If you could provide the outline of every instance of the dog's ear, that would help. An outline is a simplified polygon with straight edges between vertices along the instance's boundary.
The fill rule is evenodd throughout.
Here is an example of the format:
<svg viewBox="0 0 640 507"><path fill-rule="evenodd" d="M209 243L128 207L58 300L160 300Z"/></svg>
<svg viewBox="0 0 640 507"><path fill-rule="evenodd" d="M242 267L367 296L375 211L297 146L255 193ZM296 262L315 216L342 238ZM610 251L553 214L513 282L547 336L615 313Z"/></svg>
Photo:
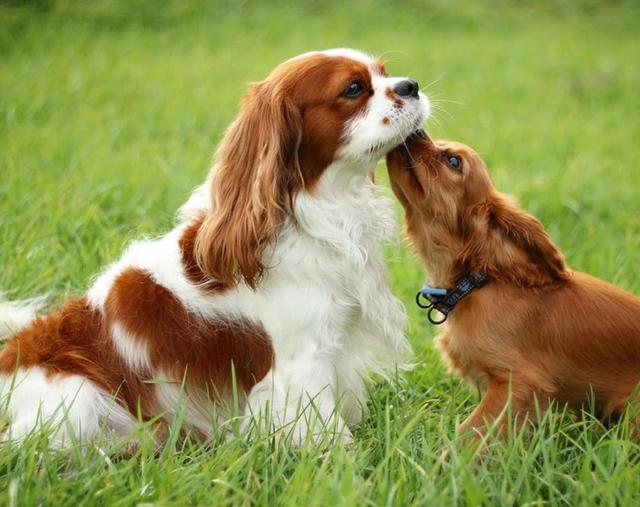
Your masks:
<svg viewBox="0 0 640 507"><path fill-rule="evenodd" d="M509 278L524 286L543 286L566 279L568 275L563 255L554 244L542 225L535 217L520 209L506 196L495 192L487 200L472 208L466 216L466 242L461 261L476 271L485 271L497 278Z"/></svg>
<svg viewBox="0 0 640 507"><path fill-rule="evenodd" d="M494 197L491 215L492 219L506 236L527 251L532 262L536 264L554 280L558 280L566 277L566 268L564 257L555 245L539 220L530 214L518 208L502 195Z"/></svg>
<svg viewBox="0 0 640 507"><path fill-rule="evenodd" d="M231 125L220 144L210 179L211 209L205 217L196 237L195 256L200 269L208 276L226 286L231 286L242 280L254 289L265 271L264 253L266 248L274 243L284 221L289 201L289 193L299 179L298 152L302 134L302 119L297 106L283 93L266 81L254 84L244 99L239 116Z"/></svg>

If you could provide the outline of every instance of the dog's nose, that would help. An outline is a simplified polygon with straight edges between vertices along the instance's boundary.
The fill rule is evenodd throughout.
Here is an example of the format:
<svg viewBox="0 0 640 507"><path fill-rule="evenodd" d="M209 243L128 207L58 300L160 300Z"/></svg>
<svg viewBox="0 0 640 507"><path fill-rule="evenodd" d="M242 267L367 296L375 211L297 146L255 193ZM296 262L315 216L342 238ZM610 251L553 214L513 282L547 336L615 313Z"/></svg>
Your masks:
<svg viewBox="0 0 640 507"><path fill-rule="evenodd" d="M409 97L418 98L419 88L418 84L415 80L407 79L399 82L394 85L393 90L398 96L405 97Z"/></svg>

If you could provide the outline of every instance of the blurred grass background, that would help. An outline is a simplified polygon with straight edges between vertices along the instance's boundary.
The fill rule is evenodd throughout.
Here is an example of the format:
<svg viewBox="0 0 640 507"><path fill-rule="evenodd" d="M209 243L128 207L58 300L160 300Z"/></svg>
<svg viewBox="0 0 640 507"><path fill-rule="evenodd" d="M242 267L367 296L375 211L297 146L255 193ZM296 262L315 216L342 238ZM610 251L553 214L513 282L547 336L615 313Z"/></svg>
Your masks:
<svg viewBox="0 0 640 507"><path fill-rule="evenodd" d="M383 56L392 74L416 77L437 107L426 127L433 136L453 138L471 144L486 160L500 189L516 195L526 208L540 217L573 266L640 293L640 143L640 4L636 1L513 1L378 0L287 2L283 1L7 0L0 2L0 286L15 298L50 292L53 304L83 290L102 265L117 258L127 240L168 229L176 209L206 175L215 145L235 113L248 82L261 79L280 61L305 51L345 45ZM637 446L620 433L601 435L589 421L559 423L557 435L544 430L506 445L490 461L475 468L462 454L444 464L436 458L454 435L455 423L477 399L477 394L445 374L429 342L433 332L413 305L413 295L426 274L400 243L387 249L394 292L408 305L411 319L409 335L417 351L417 369L396 386L376 386L370 418L359 431L354 449L332 449L328 455L272 451L270 447L223 444L215 451L177 451L164 462L148 458L141 469L139 458L110 466L78 456L80 473L58 473L63 462L49 455L44 465L28 449L0 455L0 499L8 503L126 504L144 501L178 505L182 503L373 504L536 504L625 503L639 500ZM179 488L165 485L180 478Z"/></svg>

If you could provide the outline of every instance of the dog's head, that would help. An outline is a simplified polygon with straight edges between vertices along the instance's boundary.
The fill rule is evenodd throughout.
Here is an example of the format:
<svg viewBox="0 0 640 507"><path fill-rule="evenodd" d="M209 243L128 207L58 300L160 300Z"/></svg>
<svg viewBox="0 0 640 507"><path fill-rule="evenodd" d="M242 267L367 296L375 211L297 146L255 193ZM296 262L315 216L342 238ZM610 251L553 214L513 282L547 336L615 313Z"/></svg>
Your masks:
<svg viewBox="0 0 640 507"><path fill-rule="evenodd" d="M474 206L493 198L496 192L486 167L476 152L466 145L452 141L434 141L426 135L422 137L415 134L387 155L387 162L392 188L405 209L407 217L419 216L422 220L431 222L435 220L446 225L454 232L460 225L461 216Z"/></svg>
<svg viewBox="0 0 640 507"><path fill-rule="evenodd" d="M298 193L311 192L330 166L341 172L366 175L379 159L423 122L429 111L429 103L414 80L389 76L382 62L354 50L332 50L302 54L277 66L264 81L253 84L245 97L239 114L220 143L211 177L211 210L197 233L195 253L198 263L204 273L227 286L242 280L254 288L264 271L262 258L264 249L273 242ZM344 179L337 177L335 185L344 185Z"/></svg>
<svg viewBox="0 0 640 507"><path fill-rule="evenodd" d="M428 261L434 258L432 244L437 243L440 249L437 255L455 257L454 266L457 276L467 271L488 272L493 278L510 280L524 286L537 286L555 282L567 276L563 257L537 219L517 207L511 198L497 191L483 161L473 149L461 143L450 141L433 141L427 136L422 137L414 134L386 156L392 189L404 208L408 234L419 254Z"/></svg>

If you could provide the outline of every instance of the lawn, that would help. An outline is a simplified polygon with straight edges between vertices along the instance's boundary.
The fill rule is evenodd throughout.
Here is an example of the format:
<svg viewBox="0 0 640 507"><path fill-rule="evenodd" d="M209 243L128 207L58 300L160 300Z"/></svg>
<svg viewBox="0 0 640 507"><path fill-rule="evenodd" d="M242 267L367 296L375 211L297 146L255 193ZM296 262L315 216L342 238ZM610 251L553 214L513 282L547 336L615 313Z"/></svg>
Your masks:
<svg viewBox="0 0 640 507"><path fill-rule="evenodd" d="M51 306L83 291L101 266L116 259L129 239L163 232L171 225L175 210L205 176L217 141L235 113L247 82L261 79L280 61L307 50L347 45L383 56L393 74L414 76L436 103L436 113L426 126L432 135L460 140L474 146L486 160L500 189L513 194L544 223L573 266L640 294L640 7L635 1L463 1L375 0L296 2L247 0L243 1L191 2L17 0L0 3L0 285L13 299L49 293ZM130 459L111 459L96 449L76 449L68 455L50 455L36 437L19 449L0 448L0 505L320 505L640 505L640 446L628 438L628 423L603 429L587 412L577 417L555 412L536 431L494 444L482 460L456 441L456 426L478 400L478 393L446 373L431 345L434 330L413 305L413 296L426 274L400 241L387 249L393 290L407 305L411 322L407 330L415 351L415 369L392 383L372 383L369 415L355 431L355 445L291 449L265 438L251 444L220 439L205 446L168 444L156 456L148 445ZM385 173L382 163L377 171L384 185Z"/></svg>

